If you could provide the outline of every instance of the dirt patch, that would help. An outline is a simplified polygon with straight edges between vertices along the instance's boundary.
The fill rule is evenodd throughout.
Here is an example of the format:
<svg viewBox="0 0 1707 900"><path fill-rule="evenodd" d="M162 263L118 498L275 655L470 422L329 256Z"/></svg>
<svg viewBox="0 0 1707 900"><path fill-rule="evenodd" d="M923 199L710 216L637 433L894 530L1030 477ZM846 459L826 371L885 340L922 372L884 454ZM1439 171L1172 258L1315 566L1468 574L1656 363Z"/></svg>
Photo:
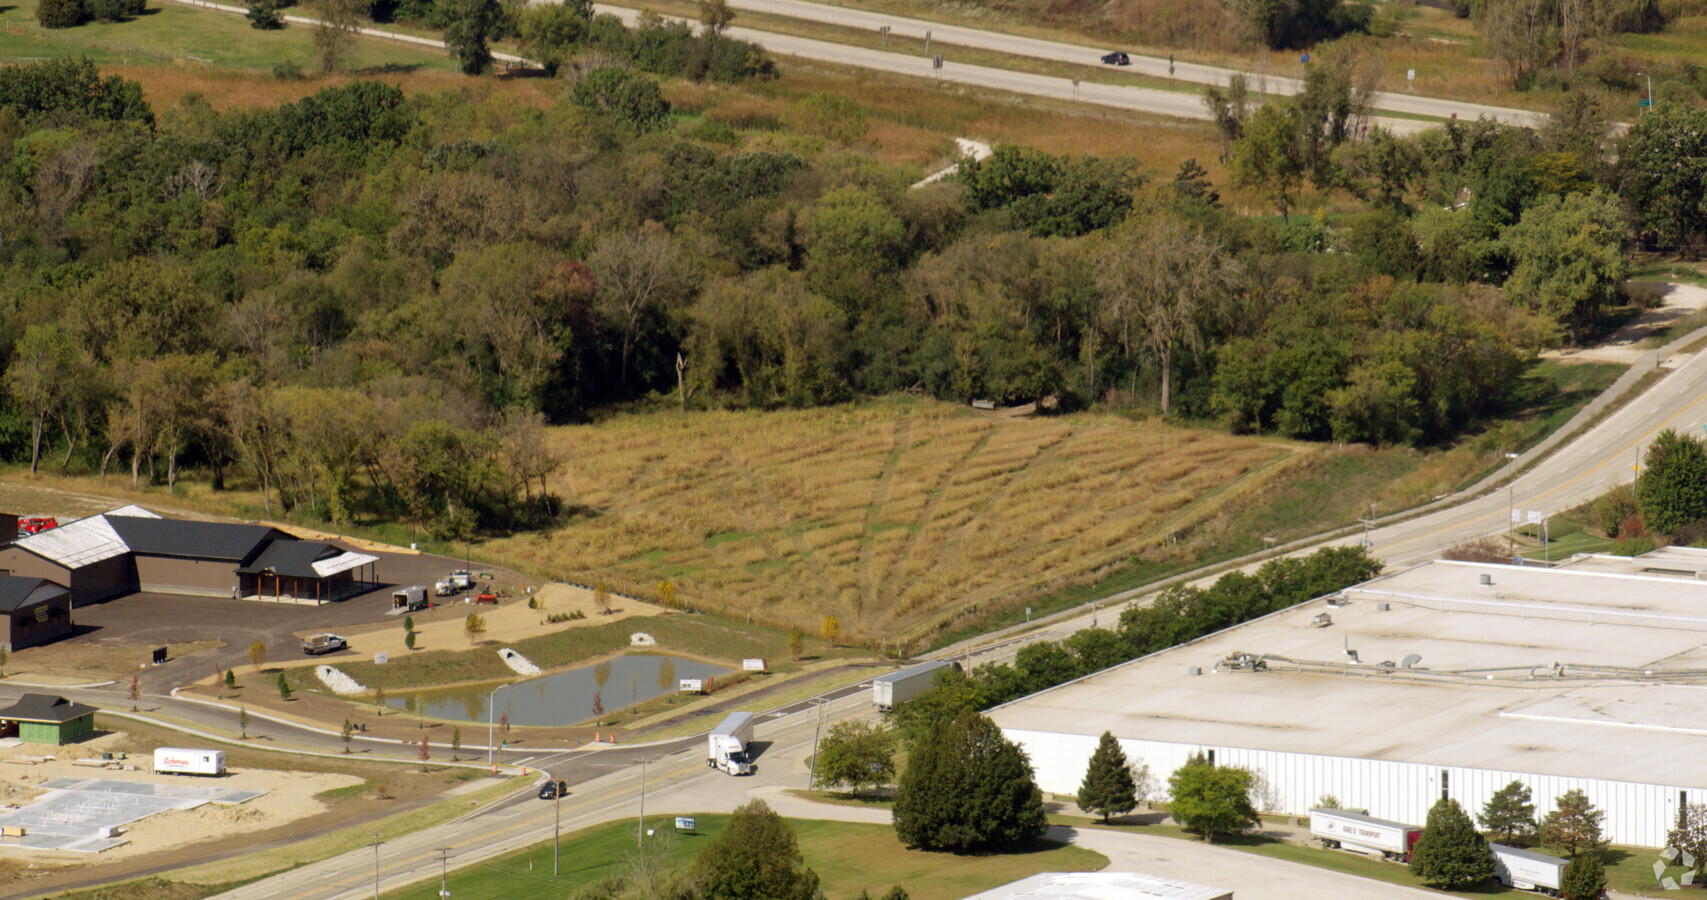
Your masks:
<svg viewBox="0 0 1707 900"><path fill-rule="evenodd" d="M1649 340L1663 333L1681 320L1707 307L1707 288L1685 283L1668 283L1661 305L1653 309L1644 311L1630 322L1612 333L1603 341L1593 346L1544 351L1541 357L1573 362L1606 362L1632 364L1654 351L1647 344Z"/></svg>

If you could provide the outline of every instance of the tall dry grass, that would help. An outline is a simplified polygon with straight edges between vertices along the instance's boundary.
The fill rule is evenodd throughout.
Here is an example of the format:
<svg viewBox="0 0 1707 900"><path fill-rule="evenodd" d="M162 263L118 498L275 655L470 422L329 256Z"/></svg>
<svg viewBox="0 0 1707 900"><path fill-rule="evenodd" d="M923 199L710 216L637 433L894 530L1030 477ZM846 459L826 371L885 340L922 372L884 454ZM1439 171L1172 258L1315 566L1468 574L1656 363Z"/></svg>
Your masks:
<svg viewBox="0 0 1707 900"><path fill-rule="evenodd" d="M755 622L814 630L825 615L837 615L851 639L881 640L920 635L950 615L992 604L1016 603L1043 590L1161 547L1267 482L1280 462L1315 451L1290 445L1101 416L1012 420L981 416L948 404L892 399L830 409L776 412L657 412L553 430L551 439L566 461L552 488L586 512L544 537L520 537L494 542L489 555L534 569L646 591L662 579L674 582L682 599L699 608L752 611Z"/></svg>

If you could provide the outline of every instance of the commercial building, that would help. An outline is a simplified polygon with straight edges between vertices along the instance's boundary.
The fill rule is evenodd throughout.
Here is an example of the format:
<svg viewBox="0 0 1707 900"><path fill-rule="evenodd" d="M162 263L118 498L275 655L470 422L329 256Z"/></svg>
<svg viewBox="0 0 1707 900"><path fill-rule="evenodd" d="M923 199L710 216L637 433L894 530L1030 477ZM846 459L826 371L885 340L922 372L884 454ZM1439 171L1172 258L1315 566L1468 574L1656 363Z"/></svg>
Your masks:
<svg viewBox="0 0 1707 900"><path fill-rule="evenodd" d="M1106 730L1165 787L1170 774L1195 753L1257 774L1260 805L1275 813L1303 815L1326 794L1379 818L1421 824L1433 802L1450 796L1474 814L1497 789L1515 780L1528 784L1543 815L1566 790L1580 789L1606 813L1605 832L1614 843L1661 847L1682 803L1707 804L1707 727L1701 723L1707 662L1707 551L1672 548L1639 558L1587 556L1550 569L1438 561L1422 564L998 707L990 715L1030 756L1044 791L1075 793L1100 735Z"/></svg>
<svg viewBox="0 0 1707 900"><path fill-rule="evenodd" d="M11 707L0 708L0 737L15 736L26 742L61 745L81 740L94 733L93 717L97 711L95 707L75 702L54 695L26 693Z"/></svg>
<svg viewBox="0 0 1707 900"><path fill-rule="evenodd" d="M137 591L198 596L256 596L337 600L359 591L357 574L365 568L369 584L377 557L343 550L322 542L301 541L286 532L267 526L165 519L139 507L131 506L68 523L34 535L21 537L0 549L0 572L51 581L68 588L74 604L86 604Z"/></svg>
<svg viewBox="0 0 1707 900"><path fill-rule="evenodd" d="M10 652L50 641L72 633L70 590L45 579L0 575L0 615L6 616L7 628L0 636L0 649Z"/></svg>

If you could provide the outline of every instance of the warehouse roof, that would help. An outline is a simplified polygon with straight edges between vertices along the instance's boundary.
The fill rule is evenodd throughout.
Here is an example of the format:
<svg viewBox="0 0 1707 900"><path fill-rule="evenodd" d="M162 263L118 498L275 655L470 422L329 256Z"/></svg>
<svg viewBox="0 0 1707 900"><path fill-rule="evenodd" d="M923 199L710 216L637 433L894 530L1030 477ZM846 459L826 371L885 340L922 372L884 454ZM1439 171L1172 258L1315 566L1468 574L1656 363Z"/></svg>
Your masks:
<svg viewBox="0 0 1707 900"><path fill-rule="evenodd" d="M0 720L63 723L97 712L97 708L52 695L32 693L26 693L12 706L0 709Z"/></svg>
<svg viewBox="0 0 1707 900"><path fill-rule="evenodd" d="M1318 599L999 707L990 715L1006 729L1139 738L1158 741L1388 760L1648 782L1656 778L1652 760L1667 759L1667 779L1707 787L1707 759L1697 751L1707 730L1696 713L1707 678L1707 581L1642 571L1671 556L1547 569L1436 561L1390 574L1342 592L1343 600ZM1631 740L1642 742L1643 754L1627 753Z"/></svg>
<svg viewBox="0 0 1707 900"><path fill-rule="evenodd" d="M69 590L45 579L10 575L0 575L0 612L9 613L29 605L58 596L69 595Z"/></svg>
<svg viewBox="0 0 1707 900"><path fill-rule="evenodd" d="M311 578L322 578L379 560L375 556L343 551L333 545L322 542L287 540L274 540L250 562L238 570L243 574L259 574L264 572L288 577Z"/></svg>
<svg viewBox="0 0 1707 900"><path fill-rule="evenodd" d="M1042 873L970 896L964 900L1230 900L1234 894L1228 890L1137 873L1135 872L1085 872Z"/></svg>
<svg viewBox="0 0 1707 900"><path fill-rule="evenodd" d="M265 526L227 523L109 515L105 517L130 551L143 555L180 557L237 562L247 561L259 553L270 539L281 536L282 532Z"/></svg>

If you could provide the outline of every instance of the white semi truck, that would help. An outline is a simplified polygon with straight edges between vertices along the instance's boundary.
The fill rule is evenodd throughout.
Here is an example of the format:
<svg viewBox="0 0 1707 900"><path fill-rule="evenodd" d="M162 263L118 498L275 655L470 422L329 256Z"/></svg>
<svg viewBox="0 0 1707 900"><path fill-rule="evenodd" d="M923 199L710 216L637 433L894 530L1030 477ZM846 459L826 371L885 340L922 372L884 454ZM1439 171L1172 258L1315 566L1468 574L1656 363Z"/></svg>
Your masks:
<svg viewBox="0 0 1707 900"><path fill-rule="evenodd" d="M919 695L931 687L938 672L948 667L961 668L956 661L929 661L876 677L873 681L873 700L878 708L886 711Z"/></svg>
<svg viewBox="0 0 1707 900"><path fill-rule="evenodd" d="M751 742L755 716L749 712L730 713L709 735L707 765L733 775L753 774L754 769L747 752L747 745Z"/></svg>
<svg viewBox="0 0 1707 900"><path fill-rule="evenodd" d="M1539 852L1490 843L1495 865L1495 878L1500 884L1553 896L1559 896L1568 860Z"/></svg>
<svg viewBox="0 0 1707 900"><path fill-rule="evenodd" d="M1422 829L1415 826L1379 819L1366 815L1339 809L1315 808L1310 811L1310 833L1330 849L1343 849L1381 858L1407 860L1412 848L1420 837Z"/></svg>
<svg viewBox="0 0 1707 900"><path fill-rule="evenodd" d="M158 774L222 775L226 773L225 752L218 750L206 750L175 748L157 748L154 754L153 769Z"/></svg>

